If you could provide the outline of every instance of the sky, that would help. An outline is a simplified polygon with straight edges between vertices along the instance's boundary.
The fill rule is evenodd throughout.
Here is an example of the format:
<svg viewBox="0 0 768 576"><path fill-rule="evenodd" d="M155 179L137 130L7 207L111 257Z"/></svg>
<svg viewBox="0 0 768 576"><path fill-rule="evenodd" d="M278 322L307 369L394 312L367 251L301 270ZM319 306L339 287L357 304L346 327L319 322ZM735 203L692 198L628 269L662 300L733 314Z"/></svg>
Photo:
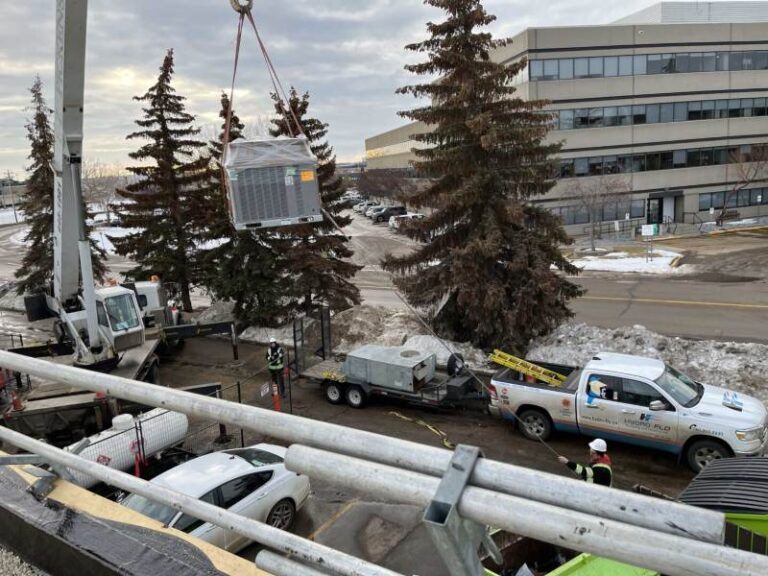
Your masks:
<svg viewBox="0 0 768 576"><path fill-rule="evenodd" d="M426 38L425 22L441 20L442 12L417 0L255 0L253 13L283 84L311 93L311 114L330 124L329 139L341 161L357 161L363 158L365 138L405 123L396 113L414 106L412 97L395 94L396 89L415 79L402 67L421 58L404 50L404 45ZM176 68L174 83L178 93L188 98L187 106L206 137L215 133L222 90L230 90L237 18L227 0L89 0L85 108L85 159L121 167L129 164L128 153L139 145L124 138L133 130L142 110L132 97L143 93L155 82L166 49L174 48ZM49 105L53 106L55 23L55 0L3 1L0 23L0 177L9 171L19 178L23 177L28 147L24 125L29 116L29 87L39 73ZM485 0L485 8L499 18L490 29L496 36L511 36L529 26L572 25L606 23L655 3L651 0L626 0L622 3L605 0ZM235 98L235 109L254 134L271 112L269 79L252 31L245 30Z"/></svg>

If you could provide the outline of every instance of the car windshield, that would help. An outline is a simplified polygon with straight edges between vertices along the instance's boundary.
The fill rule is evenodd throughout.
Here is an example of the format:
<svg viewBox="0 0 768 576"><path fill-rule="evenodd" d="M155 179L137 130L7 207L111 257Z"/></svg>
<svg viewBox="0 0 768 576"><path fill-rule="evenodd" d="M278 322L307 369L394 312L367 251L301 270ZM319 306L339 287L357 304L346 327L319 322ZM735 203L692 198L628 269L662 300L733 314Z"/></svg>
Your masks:
<svg viewBox="0 0 768 576"><path fill-rule="evenodd" d="M686 375L682 373L667 364L665 371L656 381L657 385L665 392L681 405L687 407L691 407L696 405L700 399L703 393L703 386L697 383Z"/></svg>
<svg viewBox="0 0 768 576"><path fill-rule="evenodd" d="M168 525L177 513L177 510L168 506L154 502L136 494L130 494L121 504L128 508L160 522L165 525Z"/></svg>
<svg viewBox="0 0 768 576"><path fill-rule="evenodd" d="M116 331L121 331L136 328L139 324L139 319L134 306L131 294L124 294L122 295L106 298L105 303L106 310L112 329Z"/></svg>
<svg viewBox="0 0 768 576"><path fill-rule="evenodd" d="M253 448L246 448L242 449L231 450L226 453L235 455L247 461L255 467L282 463L284 459L279 456L266 451Z"/></svg>

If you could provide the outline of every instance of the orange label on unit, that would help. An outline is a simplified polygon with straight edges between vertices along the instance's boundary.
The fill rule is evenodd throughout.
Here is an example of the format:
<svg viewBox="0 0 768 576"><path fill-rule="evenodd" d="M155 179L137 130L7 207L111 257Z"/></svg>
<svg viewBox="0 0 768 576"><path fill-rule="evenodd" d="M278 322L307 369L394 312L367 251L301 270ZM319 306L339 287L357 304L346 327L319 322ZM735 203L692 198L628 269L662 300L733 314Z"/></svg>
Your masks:
<svg viewBox="0 0 768 576"><path fill-rule="evenodd" d="M314 181L314 172L310 170L305 170L307 171L301 171L301 181L304 182L309 182Z"/></svg>

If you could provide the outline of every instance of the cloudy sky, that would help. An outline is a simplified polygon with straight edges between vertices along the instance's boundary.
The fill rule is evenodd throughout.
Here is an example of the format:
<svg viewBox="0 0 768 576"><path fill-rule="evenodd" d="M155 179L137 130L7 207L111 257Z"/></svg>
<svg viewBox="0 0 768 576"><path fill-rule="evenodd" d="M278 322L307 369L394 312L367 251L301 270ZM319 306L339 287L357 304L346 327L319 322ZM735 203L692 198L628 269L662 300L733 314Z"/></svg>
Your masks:
<svg viewBox="0 0 768 576"><path fill-rule="evenodd" d="M255 0L254 13L283 83L311 92L314 114L330 124L330 139L342 161L354 161L364 156L364 138L402 124L395 112L413 105L408 97L395 95L395 89L410 80L402 65L414 58L402 49L405 44L424 38L424 22L441 19L441 13L417 0ZM141 110L131 97L144 92L154 81L166 49L174 47L176 56L175 84L206 133L212 133L217 118L220 92L230 85L236 18L227 0L90 0L86 86L85 157L123 166L135 144L125 140ZM55 0L3 1L0 19L0 176L10 171L22 177L27 151L24 126L27 117L28 89L37 73L42 77L49 103L53 105L54 37ZM607 0L485 0L487 9L499 17L492 30L499 35L511 35L529 26L605 23L652 4L654 0L626 0L620 3ZM269 113L268 78L252 33L245 35L235 107L245 121L255 125Z"/></svg>

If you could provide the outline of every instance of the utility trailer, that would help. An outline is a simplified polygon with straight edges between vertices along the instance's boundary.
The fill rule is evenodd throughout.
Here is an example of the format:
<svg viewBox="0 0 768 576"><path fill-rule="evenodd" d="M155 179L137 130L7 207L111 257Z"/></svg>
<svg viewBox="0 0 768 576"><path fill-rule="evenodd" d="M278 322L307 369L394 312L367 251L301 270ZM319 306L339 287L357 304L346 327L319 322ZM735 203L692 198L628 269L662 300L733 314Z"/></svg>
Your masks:
<svg viewBox="0 0 768 576"><path fill-rule="evenodd" d="M487 399L473 386L472 377L463 368L463 362L459 356L454 356L450 362L448 374L436 371L436 355L401 347L387 347L368 345L357 349L342 357L323 361L303 371L300 376L321 385L327 400L333 404L345 403L354 408L362 408L370 398L381 397L394 399L421 406L440 407L451 407L476 403L480 406Z"/></svg>

